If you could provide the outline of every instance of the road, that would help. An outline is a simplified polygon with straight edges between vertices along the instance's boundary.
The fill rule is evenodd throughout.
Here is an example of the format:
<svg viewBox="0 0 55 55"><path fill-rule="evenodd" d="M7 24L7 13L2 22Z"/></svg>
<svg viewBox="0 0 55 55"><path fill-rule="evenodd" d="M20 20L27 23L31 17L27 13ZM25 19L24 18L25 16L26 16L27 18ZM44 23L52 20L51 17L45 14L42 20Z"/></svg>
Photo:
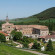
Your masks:
<svg viewBox="0 0 55 55"><path fill-rule="evenodd" d="M29 50L21 49L19 50L26 51L32 53L39 55L47 55L49 54L38 53L40 52Z"/></svg>

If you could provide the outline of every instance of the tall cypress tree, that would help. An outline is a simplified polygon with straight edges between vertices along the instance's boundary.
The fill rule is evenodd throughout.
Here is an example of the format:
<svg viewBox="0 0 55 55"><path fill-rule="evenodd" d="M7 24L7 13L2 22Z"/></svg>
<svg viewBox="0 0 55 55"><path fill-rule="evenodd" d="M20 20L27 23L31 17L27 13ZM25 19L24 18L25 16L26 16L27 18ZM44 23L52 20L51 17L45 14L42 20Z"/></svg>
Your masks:
<svg viewBox="0 0 55 55"><path fill-rule="evenodd" d="M52 41L50 39L46 47L46 51L52 51L53 50Z"/></svg>

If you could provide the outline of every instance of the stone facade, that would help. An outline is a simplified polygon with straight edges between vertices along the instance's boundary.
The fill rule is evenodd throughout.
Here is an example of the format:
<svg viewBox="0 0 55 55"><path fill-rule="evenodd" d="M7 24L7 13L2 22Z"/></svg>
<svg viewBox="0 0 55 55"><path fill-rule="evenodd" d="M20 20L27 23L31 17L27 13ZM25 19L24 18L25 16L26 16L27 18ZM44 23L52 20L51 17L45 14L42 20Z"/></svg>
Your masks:
<svg viewBox="0 0 55 55"><path fill-rule="evenodd" d="M11 23L7 22L4 24L2 24L2 31L6 33L10 34L12 30L16 29L18 32L22 32L23 35L32 37L33 36L35 35L37 38L38 34L40 36L47 36L49 34L49 30L47 26L35 25L14 25Z"/></svg>
<svg viewBox="0 0 55 55"><path fill-rule="evenodd" d="M12 23L6 22L8 23L2 24L2 31L8 34L10 34L13 29L14 31L14 25Z"/></svg>
<svg viewBox="0 0 55 55"><path fill-rule="evenodd" d="M4 24L2 24L2 31L6 33L10 34L12 30L16 29L18 32L22 32L23 35L31 37L33 36L34 37L43 36L47 36L49 34L49 30L47 26L37 25L15 25L11 23L8 22L8 15L6 18L6 23Z"/></svg>

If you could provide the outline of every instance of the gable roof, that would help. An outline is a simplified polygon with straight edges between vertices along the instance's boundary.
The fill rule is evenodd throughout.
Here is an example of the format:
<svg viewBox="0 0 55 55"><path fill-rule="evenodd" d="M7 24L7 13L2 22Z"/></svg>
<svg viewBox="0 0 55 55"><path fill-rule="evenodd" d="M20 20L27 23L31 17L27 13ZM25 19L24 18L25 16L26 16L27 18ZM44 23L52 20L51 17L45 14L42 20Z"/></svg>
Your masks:
<svg viewBox="0 0 55 55"><path fill-rule="evenodd" d="M0 30L0 33L4 34L5 36L9 36L9 35Z"/></svg>
<svg viewBox="0 0 55 55"><path fill-rule="evenodd" d="M40 36L39 38L49 39L53 38L51 39L55 39L55 35L49 35L45 36Z"/></svg>
<svg viewBox="0 0 55 55"><path fill-rule="evenodd" d="M15 26L17 29L25 27L30 27L38 29L42 29L40 30L44 29L48 29L48 27L47 26L37 25L15 25Z"/></svg>
<svg viewBox="0 0 55 55"><path fill-rule="evenodd" d="M55 35L49 35L44 38L46 39L52 39L50 38L55 39Z"/></svg>

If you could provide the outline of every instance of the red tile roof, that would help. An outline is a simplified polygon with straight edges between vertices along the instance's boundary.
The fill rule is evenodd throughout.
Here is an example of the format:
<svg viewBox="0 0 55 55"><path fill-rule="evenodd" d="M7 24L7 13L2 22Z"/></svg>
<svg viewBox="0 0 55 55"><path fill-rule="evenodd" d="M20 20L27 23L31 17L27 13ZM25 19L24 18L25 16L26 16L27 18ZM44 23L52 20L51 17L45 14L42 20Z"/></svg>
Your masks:
<svg viewBox="0 0 55 55"><path fill-rule="evenodd" d="M38 38L45 38L47 36L41 36Z"/></svg>
<svg viewBox="0 0 55 55"><path fill-rule="evenodd" d="M10 36L2 31L0 31L0 33L4 34L6 36Z"/></svg>
<svg viewBox="0 0 55 55"><path fill-rule="evenodd" d="M15 25L15 26L17 29L25 27L30 27L40 29L48 29L48 27L47 26L37 25Z"/></svg>
<svg viewBox="0 0 55 55"><path fill-rule="evenodd" d="M49 35L44 38L46 39L51 38L55 39L55 35Z"/></svg>
<svg viewBox="0 0 55 55"><path fill-rule="evenodd" d="M55 39L55 35L49 35L45 36L41 36L38 38L43 38L47 39L51 38Z"/></svg>

